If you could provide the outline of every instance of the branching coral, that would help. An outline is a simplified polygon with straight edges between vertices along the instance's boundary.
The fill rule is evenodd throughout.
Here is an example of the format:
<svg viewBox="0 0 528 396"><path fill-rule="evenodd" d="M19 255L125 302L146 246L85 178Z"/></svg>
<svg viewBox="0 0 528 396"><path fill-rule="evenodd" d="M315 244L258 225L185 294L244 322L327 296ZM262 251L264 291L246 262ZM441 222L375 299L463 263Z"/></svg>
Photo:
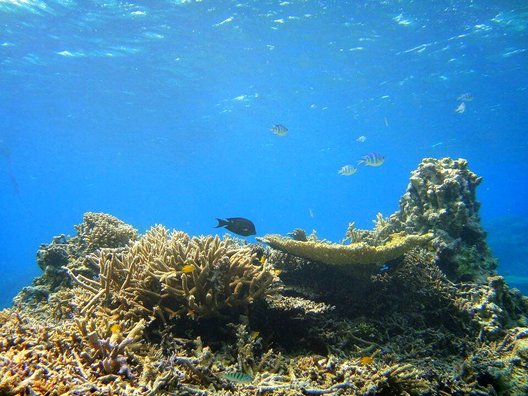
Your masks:
<svg viewBox="0 0 528 396"><path fill-rule="evenodd" d="M163 226L156 226L150 230L129 248L121 252L115 252L102 249L98 256L91 256L99 267L99 276L97 280L89 279L83 275L70 271L71 276L84 288L93 293L93 298L84 308L84 312L101 300L119 302L137 307L148 315L159 314L164 321L169 317L178 317L185 315L192 317L207 317L219 315L227 308L234 310L244 310L255 300L263 297L272 291L271 287L275 277L267 264L260 264L251 248L247 246L242 246L229 238L221 239L217 236L191 237L182 232L175 231L171 233Z"/></svg>
<svg viewBox="0 0 528 396"><path fill-rule="evenodd" d="M104 316L78 320L77 324L72 320L55 321L50 319L44 320L24 312L16 310L1 312L0 321L2 332L0 338L0 395L34 394L61 395L69 393L82 394L87 392L110 393L122 395L144 394L150 387L133 376L128 366L129 360L133 360L135 374L141 373L149 365L147 355L152 352L150 348L144 346L139 354L134 352L141 346L136 342L140 339L144 322L126 324L134 327L130 330L124 327L119 340L109 329L100 326L106 326Z"/></svg>

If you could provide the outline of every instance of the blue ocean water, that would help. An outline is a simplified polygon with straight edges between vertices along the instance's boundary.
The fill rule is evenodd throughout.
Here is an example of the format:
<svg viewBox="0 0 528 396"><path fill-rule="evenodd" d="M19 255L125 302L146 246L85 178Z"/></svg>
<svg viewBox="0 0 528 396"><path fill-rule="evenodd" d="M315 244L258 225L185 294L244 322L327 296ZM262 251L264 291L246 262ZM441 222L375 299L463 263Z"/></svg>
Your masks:
<svg viewBox="0 0 528 396"><path fill-rule="evenodd" d="M452 0L389 1L385 0L197 1L78 1L2 0L0 8L0 306L10 305L12 297L40 273L35 261L37 247L59 233L74 233L73 225L81 223L84 211L103 211L114 215L143 231L158 223L194 234L217 233L215 217L248 217L255 223L258 235L290 232L293 228L316 229L319 237L339 241L352 220L360 227L370 228L377 212L388 215L396 210L411 172L424 157L461 157L469 160L470 168L485 179L477 191L484 226L489 233L489 241L500 262L500 271L528 294L526 251L528 240L528 143L526 122L528 78L528 5L526 1ZM340 176L336 171L371 151L385 155L385 163L379 168L362 167L351 177ZM269 130L275 123L287 126L287 136L276 136ZM464 93L472 94L463 113L455 112Z"/></svg>

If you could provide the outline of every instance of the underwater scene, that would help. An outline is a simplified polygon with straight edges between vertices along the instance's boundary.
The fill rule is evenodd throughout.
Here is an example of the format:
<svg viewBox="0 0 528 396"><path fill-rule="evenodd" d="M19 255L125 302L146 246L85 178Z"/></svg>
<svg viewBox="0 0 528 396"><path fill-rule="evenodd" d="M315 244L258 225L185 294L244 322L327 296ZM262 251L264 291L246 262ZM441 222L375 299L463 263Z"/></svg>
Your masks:
<svg viewBox="0 0 528 396"><path fill-rule="evenodd" d="M0 0L0 395L528 395L528 359L528 4L525 0L156 0L148 1Z"/></svg>

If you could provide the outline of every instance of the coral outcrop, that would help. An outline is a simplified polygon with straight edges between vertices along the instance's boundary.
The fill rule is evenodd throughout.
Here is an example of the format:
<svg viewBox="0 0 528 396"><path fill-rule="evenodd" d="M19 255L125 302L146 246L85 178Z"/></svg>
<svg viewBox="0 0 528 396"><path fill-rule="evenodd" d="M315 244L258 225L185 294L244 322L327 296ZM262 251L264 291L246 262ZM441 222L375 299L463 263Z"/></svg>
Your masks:
<svg viewBox="0 0 528 396"><path fill-rule="evenodd" d="M242 246L228 237L221 239L217 236L191 237L181 231L170 232L162 226L155 226L131 246L123 250L100 249L99 254L89 256L99 268L99 274L96 281L69 269L70 276L83 288L94 295L83 309L87 311L93 306L102 302L109 302L116 307L121 306L133 307L147 315L159 315L162 320L185 315L195 318L219 315L226 311L244 311L256 300L270 293L274 277L268 265L261 264L257 258L257 253L247 246Z"/></svg>
<svg viewBox="0 0 528 396"><path fill-rule="evenodd" d="M438 264L452 280L474 280L484 283L489 275L493 274L497 264L490 251L485 239L486 235L480 224L479 212L480 204L476 199L476 189L482 179L469 170L467 161L463 159L454 160L450 158L437 159L425 158L416 170L411 173L410 182L406 192L400 200L400 210L389 218L396 228L409 232L433 232L435 236L435 246L437 250Z"/></svg>
<svg viewBox="0 0 528 396"><path fill-rule="evenodd" d="M275 235L268 235L261 239L272 247L305 259L332 265L336 264L341 265L355 263L367 264L387 262L402 256L405 252L430 239L436 252L437 263L450 279L457 281L474 281L485 283L488 276L493 275L497 265L485 240L486 234L481 226L478 212L480 205L476 198L476 189L482 179L469 170L466 160L446 158L441 159L425 158L416 170L412 172L407 190L400 200L400 210L386 218L379 214L375 220L373 230L358 230L352 222L349 226L344 242L351 241L349 245L317 241L315 237L305 241L295 238L303 230L295 230L292 240ZM374 267L363 267L372 270Z"/></svg>
<svg viewBox="0 0 528 396"><path fill-rule="evenodd" d="M528 298L509 288L502 277L495 274L479 221L474 191L480 180L468 170L464 160L426 159L414 174L399 211L388 218L378 215L373 230L358 230L351 223L344 242L335 245L296 229L291 239L267 235L268 248L218 236L195 237L157 225L141 236L130 226L107 214L87 214L75 237L60 236L40 249L36 261L45 274L35 280L33 287L20 293L13 308L0 311L0 395L267 395L431 395L524 395L528 393Z"/></svg>
<svg viewBox="0 0 528 396"><path fill-rule="evenodd" d="M83 215L83 222L75 227L78 234L71 238L63 234L53 238L51 244L42 244L37 252L37 263L44 273L40 276L34 279L33 284L24 288L15 299L15 304L30 304L46 299L53 293L63 287L71 287L71 277L65 276L68 268L73 268L89 277L95 276L97 268L93 266L86 260L89 254L96 252L99 248L107 248L120 249L135 241L138 237L138 232L131 226L111 215L103 213L88 212Z"/></svg>

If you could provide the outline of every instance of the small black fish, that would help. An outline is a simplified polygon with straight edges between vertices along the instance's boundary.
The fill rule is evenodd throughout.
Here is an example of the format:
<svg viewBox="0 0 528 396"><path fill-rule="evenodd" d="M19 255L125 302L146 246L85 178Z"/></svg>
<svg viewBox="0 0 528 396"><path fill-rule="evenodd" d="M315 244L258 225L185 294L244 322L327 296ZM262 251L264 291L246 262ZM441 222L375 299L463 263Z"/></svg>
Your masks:
<svg viewBox="0 0 528 396"><path fill-rule="evenodd" d="M215 228L224 227L228 230L234 233L242 236L246 236L255 235L256 233L255 227L253 223L249 220L244 218L233 218L221 219L217 218L218 224Z"/></svg>

